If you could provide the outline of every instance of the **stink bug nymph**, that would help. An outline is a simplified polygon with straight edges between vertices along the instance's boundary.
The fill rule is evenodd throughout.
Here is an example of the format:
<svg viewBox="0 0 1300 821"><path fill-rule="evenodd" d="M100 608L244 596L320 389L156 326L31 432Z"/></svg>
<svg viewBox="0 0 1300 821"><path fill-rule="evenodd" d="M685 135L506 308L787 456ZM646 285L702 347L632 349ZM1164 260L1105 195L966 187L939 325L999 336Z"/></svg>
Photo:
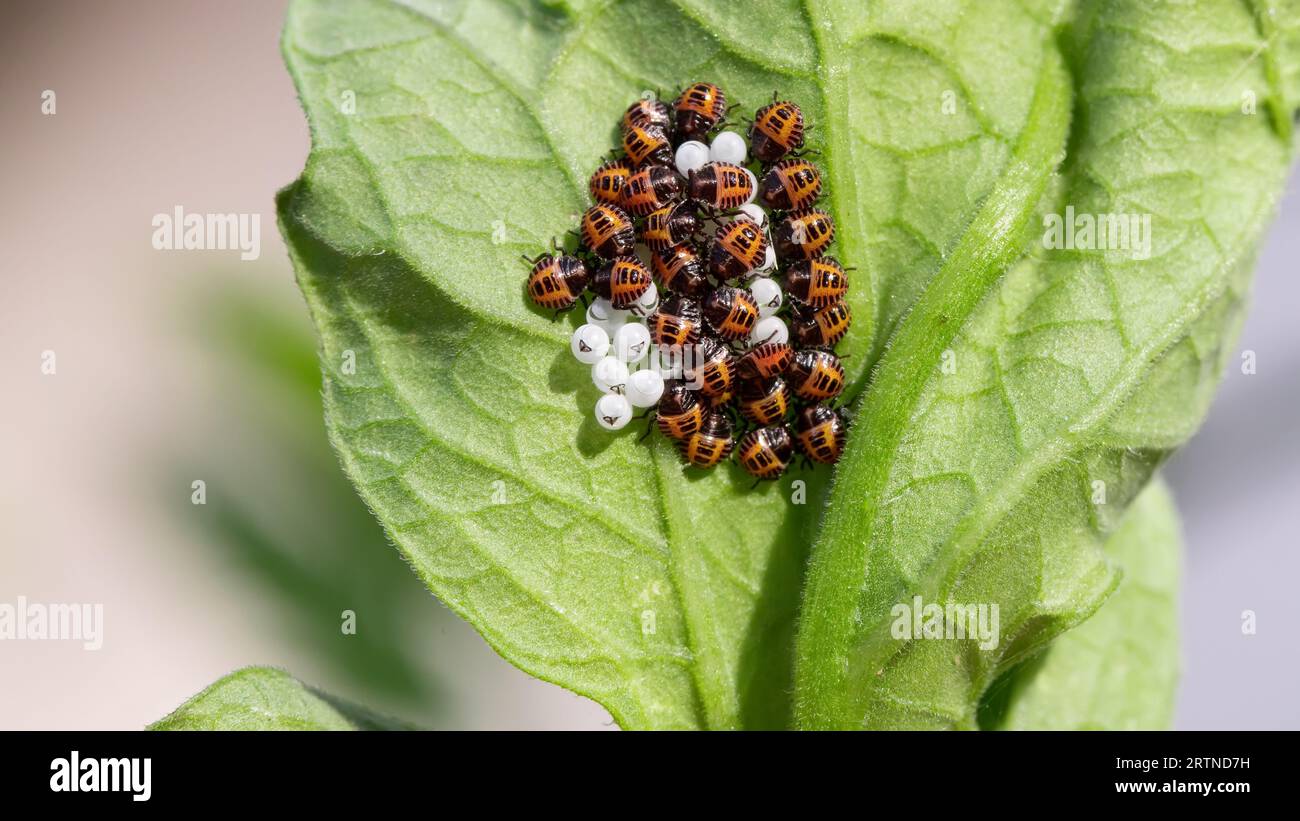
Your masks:
<svg viewBox="0 0 1300 821"><path fill-rule="evenodd" d="M661 347L693 345L698 341L702 327L702 319L700 306L695 300L678 294L671 294L662 300L657 309L648 317L647 322L652 342Z"/></svg>
<svg viewBox="0 0 1300 821"><path fill-rule="evenodd" d="M736 377L736 359L727 346L710 337L704 337L692 353L685 357L684 375L714 407L730 398Z"/></svg>
<svg viewBox="0 0 1300 821"><path fill-rule="evenodd" d="M776 228L775 241L777 256L784 261L811 260L822 256L834 238L834 223L829 214L819 209L805 209L788 214Z"/></svg>
<svg viewBox="0 0 1300 821"><path fill-rule="evenodd" d="M688 438L699 430L703 421L703 409L695 391L679 380L667 380L660 400L655 412L655 424L663 435L671 439L679 441Z"/></svg>
<svg viewBox="0 0 1300 821"><path fill-rule="evenodd" d="M844 298L848 290L848 279L842 266L833 257L823 257L819 259L799 261L790 266L786 273L786 290L792 297L813 308L817 309L825 307Z"/></svg>
<svg viewBox="0 0 1300 821"><path fill-rule="evenodd" d="M634 216L645 216L663 207L680 198L685 187L683 178L672 168L660 165L645 166L630 176L621 190L620 204L623 209Z"/></svg>
<svg viewBox="0 0 1300 821"><path fill-rule="evenodd" d="M626 130L637 127L643 128L653 126L667 131L672 123L672 113L668 104L656 98L641 98L629 106L622 117L622 128Z"/></svg>
<svg viewBox="0 0 1300 821"><path fill-rule="evenodd" d="M717 209L729 210L738 208L749 201L753 192L753 182L749 173L741 166L726 162L711 162L689 173L688 194L690 199Z"/></svg>
<svg viewBox="0 0 1300 821"><path fill-rule="evenodd" d="M622 190L631 174L628 164L621 160L612 160L600 166L591 176L589 182L589 190L593 198L599 202L615 205L619 204Z"/></svg>
<svg viewBox="0 0 1300 821"><path fill-rule="evenodd" d="M588 270L581 260L574 256L559 254L544 254L534 260L528 260L532 265L527 284L527 291L533 302L543 308L556 311L564 311L572 308L587 286L589 279Z"/></svg>
<svg viewBox="0 0 1300 821"><path fill-rule="evenodd" d="M707 291L709 284L703 260L689 244L678 244L666 249L653 252L651 263L652 270L662 286L670 291L688 296L701 297Z"/></svg>
<svg viewBox="0 0 1300 821"><path fill-rule="evenodd" d="M742 383L739 392L739 408L745 419L759 426L778 424L786 418L792 406L791 390L782 378L778 377L767 383L755 380L748 380Z"/></svg>
<svg viewBox="0 0 1300 821"><path fill-rule="evenodd" d="M664 250L687 242L699 228L699 219L691 202L682 201L665 207L648 214L639 238L654 251Z"/></svg>
<svg viewBox="0 0 1300 821"><path fill-rule="evenodd" d="M652 280L649 270L634 256L620 256L609 261L598 270L592 281L592 290L599 296L609 300L614 309L625 310L635 306L649 288Z"/></svg>
<svg viewBox="0 0 1300 821"><path fill-rule="evenodd" d="M792 330L795 341L800 347L817 348L832 348L846 335L852 320L851 310L846 302L839 301L795 320Z"/></svg>
<svg viewBox="0 0 1300 821"><path fill-rule="evenodd" d="M845 373L844 368L838 357L829 351L811 349L800 351L794 355L793 360L789 366L787 375L796 396L802 400L812 402L824 402L836 398L843 392L845 385Z"/></svg>
<svg viewBox="0 0 1300 821"><path fill-rule="evenodd" d="M704 468L711 468L729 456L734 446L731 423L725 415L719 412L710 412L704 419L698 431L678 443L679 449L684 459L690 464Z"/></svg>
<svg viewBox="0 0 1300 821"><path fill-rule="evenodd" d="M618 206L600 203L591 207L582 215L580 226L580 236L582 245L599 257L607 259L632 254L636 240L635 228L629 216Z"/></svg>
<svg viewBox="0 0 1300 821"><path fill-rule="evenodd" d="M795 353L789 344L780 342L761 343L747 352L741 357L738 367L743 378L750 379L767 380L784 374L795 359Z"/></svg>
<svg viewBox="0 0 1300 821"><path fill-rule="evenodd" d="M843 451L846 432L846 426L840 414L825 405L815 405L804 408L796 417L796 442L800 450L812 461L825 464L832 464L838 461Z"/></svg>
<svg viewBox="0 0 1300 821"><path fill-rule="evenodd" d="M703 313L717 336L727 341L734 341L749 335L758 319L758 308L747 291L734 287L724 286L714 290L706 299L703 306Z"/></svg>
<svg viewBox="0 0 1300 821"><path fill-rule="evenodd" d="M767 242L762 230L748 219L738 219L720 226L717 230L709 254L710 272L719 280L731 280L749 273L765 261L767 250Z"/></svg>
<svg viewBox="0 0 1300 821"><path fill-rule="evenodd" d="M798 105L788 101L775 101L757 111L750 132L752 153L761 163L768 164L778 161L787 154L802 147L804 138L804 126L803 115Z"/></svg>
<svg viewBox="0 0 1300 821"><path fill-rule="evenodd" d="M674 154L671 142L665 130L653 125L651 126L634 126L624 131L622 144L625 153L632 164L638 166L648 164L671 165L674 159Z"/></svg>
<svg viewBox="0 0 1300 821"><path fill-rule="evenodd" d="M713 84L701 82L692 85L683 91L673 105L676 120L677 134L680 140L701 140L727 115L727 104L725 95L721 88Z"/></svg>
<svg viewBox="0 0 1300 821"><path fill-rule="evenodd" d="M794 445L788 429L783 424L755 429L742 437L736 448L737 459L746 471L760 480L776 480L785 472L794 454Z"/></svg>
<svg viewBox="0 0 1300 821"><path fill-rule="evenodd" d="M806 160L797 158L785 160L775 165L765 174L760 187L760 197L770 209L785 211L799 210L812 206L820 196L822 184L820 174L816 166Z"/></svg>

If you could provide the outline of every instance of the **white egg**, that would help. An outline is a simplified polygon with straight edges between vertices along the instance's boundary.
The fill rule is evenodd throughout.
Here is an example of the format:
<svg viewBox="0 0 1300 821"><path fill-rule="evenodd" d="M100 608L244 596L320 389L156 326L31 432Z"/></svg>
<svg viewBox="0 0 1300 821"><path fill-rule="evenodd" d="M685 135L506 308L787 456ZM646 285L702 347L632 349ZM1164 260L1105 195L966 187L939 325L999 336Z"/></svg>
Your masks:
<svg viewBox="0 0 1300 821"><path fill-rule="evenodd" d="M629 375L629 371L626 364L613 356L605 356L594 364L592 368L592 379L597 388L605 393L623 394Z"/></svg>
<svg viewBox="0 0 1300 821"><path fill-rule="evenodd" d="M789 339L789 328L783 320L775 316L767 316L758 320L751 332L750 339L751 346L772 342L779 343L786 343Z"/></svg>
<svg viewBox="0 0 1300 821"><path fill-rule="evenodd" d="M627 384L626 397L633 407L646 408L657 404L664 390L664 379L659 373L651 369L643 369L631 374Z"/></svg>
<svg viewBox="0 0 1300 821"><path fill-rule="evenodd" d="M614 335L613 346L613 355L619 360L625 363L633 363L638 362L645 358L648 353L651 341L651 336L648 327L637 320L621 326Z"/></svg>
<svg viewBox="0 0 1300 821"><path fill-rule="evenodd" d="M588 307L586 313L587 323L601 327L607 334L612 335L625 323L630 315L629 311L614 308L608 299L597 297Z"/></svg>
<svg viewBox="0 0 1300 821"><path fill-rule="evenodd" d="M635 317L647 317L657 308L659 301L659 293L656 284L651 282L648 288L638 301L628 312Z"/></svg>
<svg viewBox="0 0 1300 821"><path fill-rule="evenodd" d="M781 308L783 301L783 294L780 285L772 279L767 277L756 277L749 283L749 289L759 310L760 317L768 317L773 315Z"/></svg>
<svg viewBox="0 0 1300 821"><path fill-rule="evenodd" d="M595 324L584 324L575 330L571 338L571 352L578 361L589 365L593 365L607 354L611 344L609 336L605 329Z"/></svg>
<svg viewBox="0 0 1300 821"><path fill-rule="evenodd" d="M737 215L740 218L748 219L761 228L765 224L766 214L763 208L751 202L741 206Z"/></svg>
<svg viewBox="0 0 1300 821"><path fill-rule="evenodd" d="M595 416L601 427L612 431L621 429L627 425L632 416L632 406L626 397L618 394L607 394L599 398L595 404Z"/></svg>
<svg viewBox="0 0 1300 821"><path fill-rule="evenodd" d="M777 261L776 254L770 239L766 249L765 261L756 269L759 271L771 271L776 267Z"/></svg>
<svg viewBox="0 0 1300 821"><path fill-rule="evenodd" d="M755 174L748 169L743 169L750 179L751 185L750 193L746 201L746 204L753 203L758 194L758 189L759 183Z"/></svg>
<svg viewBox="0 0 1300 821"><path fill-rule="evenodd" d="M688 176L690 172L698 169L709 161L710 153L709 147L700 141L684 141L677 149L675 155L675 163L678 170L683 176Z"/></svg>
<svg viewBox="0 0 1300 821"><path fill-rule="evenodd" d="M744 138L739 134L733 131L723 131L714 138L709 149L709 157L711 161L732 163L739 165L745 163L747 148Z"/></svg>

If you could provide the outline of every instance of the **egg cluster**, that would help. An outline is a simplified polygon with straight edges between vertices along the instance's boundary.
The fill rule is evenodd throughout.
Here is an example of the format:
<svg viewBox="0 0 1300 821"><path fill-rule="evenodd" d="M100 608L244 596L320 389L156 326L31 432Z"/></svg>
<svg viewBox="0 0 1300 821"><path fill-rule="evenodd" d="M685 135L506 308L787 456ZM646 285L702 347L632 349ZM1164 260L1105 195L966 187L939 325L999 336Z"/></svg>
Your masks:
<svg viewBox="0 0 1300 821"><path fill-rule="evenodd" d="M846 270L826 253L836 231L830 215L814 206L823 191L820 170L799 154L804 138L804 116L796 103L777 99L757 111L745 137L726 127L727 103L723 90L710 83L695 83L670 104L648 95L629 106L622 119L622 153L596 169L588 185L595 204L581 216L578 252L544 254L530 261L528 294L539 307L561 312L594 294L586 308L586 322L571 335L571 354L589 368L599 394L594 411L596 422L610 431L626 427L637 407L654 413L657 429L674 441L686 462L707 469L732 456L757 479L778 479L799 452L813 462L834 463L841 453L845 432L844 417L832 405L846 386L844 368L833 350L851 325Z"/></svg>

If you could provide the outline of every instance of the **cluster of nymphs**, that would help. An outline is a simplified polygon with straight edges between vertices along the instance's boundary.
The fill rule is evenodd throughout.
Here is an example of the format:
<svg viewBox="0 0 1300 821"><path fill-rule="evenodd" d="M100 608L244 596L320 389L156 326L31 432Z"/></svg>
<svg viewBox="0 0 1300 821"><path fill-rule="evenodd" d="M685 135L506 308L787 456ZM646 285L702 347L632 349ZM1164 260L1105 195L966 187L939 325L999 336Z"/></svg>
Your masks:
<svg viewBox="0 0 1300 821"><path fill-rule="evenodd" d="M649 96L630 105L623 117L622 155L598 167L588 186L596 203L581 216L578 252L546 254L532 260L527 292L538 306L559 312L574 307L589 286L596 298L587 305L586 322L571 336L572 355L591 368L593 381L602 394L594 406L597 423L612 431L627 425L635 408L653 409L658 430L675 442L686 462L707 469L734 454L742 466L759 480L779 478L799 451L813 462L832 463L839 459L845 435L845 419L831 405L845 388L845 370L833 350L851 325L845 269L825 253L835 234L831 216L814 206L823 191L819 168L798 154L804 142L804 116L796 103L777 99L757 111L746 140L737 132L722 129L728 108L723 90L708 82L688 87L671 105Z"/></svg>

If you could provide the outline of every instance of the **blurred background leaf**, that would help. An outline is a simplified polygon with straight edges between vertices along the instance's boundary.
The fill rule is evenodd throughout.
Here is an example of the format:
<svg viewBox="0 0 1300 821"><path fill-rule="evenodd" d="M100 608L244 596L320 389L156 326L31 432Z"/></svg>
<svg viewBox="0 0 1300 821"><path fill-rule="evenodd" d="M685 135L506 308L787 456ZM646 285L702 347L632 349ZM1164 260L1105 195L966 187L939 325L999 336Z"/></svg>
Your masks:
<svg viewBox="0 0 1300 821"><path fill-rule="evenodd" d="M192 332L226 385L236 386L224 394L225 412L239 415L244 442L207 442L207 503L196 521L203 539L247 576L252 590L260 590L284 616L272 629L288 630L330 676L326 688L352 694L369 706L427 722L444 714L445 692L428 666L429 636L451 615L424 590L347 481L326 438L320 402L320 378L314 338L303 311L289 311L229 277L211 277L221 285L198 291L199 306L187 315L201 319ZM343 612L355 612L356 634L343 633ZM194 475L195 465L186 459L185 476Z"/></svg>

